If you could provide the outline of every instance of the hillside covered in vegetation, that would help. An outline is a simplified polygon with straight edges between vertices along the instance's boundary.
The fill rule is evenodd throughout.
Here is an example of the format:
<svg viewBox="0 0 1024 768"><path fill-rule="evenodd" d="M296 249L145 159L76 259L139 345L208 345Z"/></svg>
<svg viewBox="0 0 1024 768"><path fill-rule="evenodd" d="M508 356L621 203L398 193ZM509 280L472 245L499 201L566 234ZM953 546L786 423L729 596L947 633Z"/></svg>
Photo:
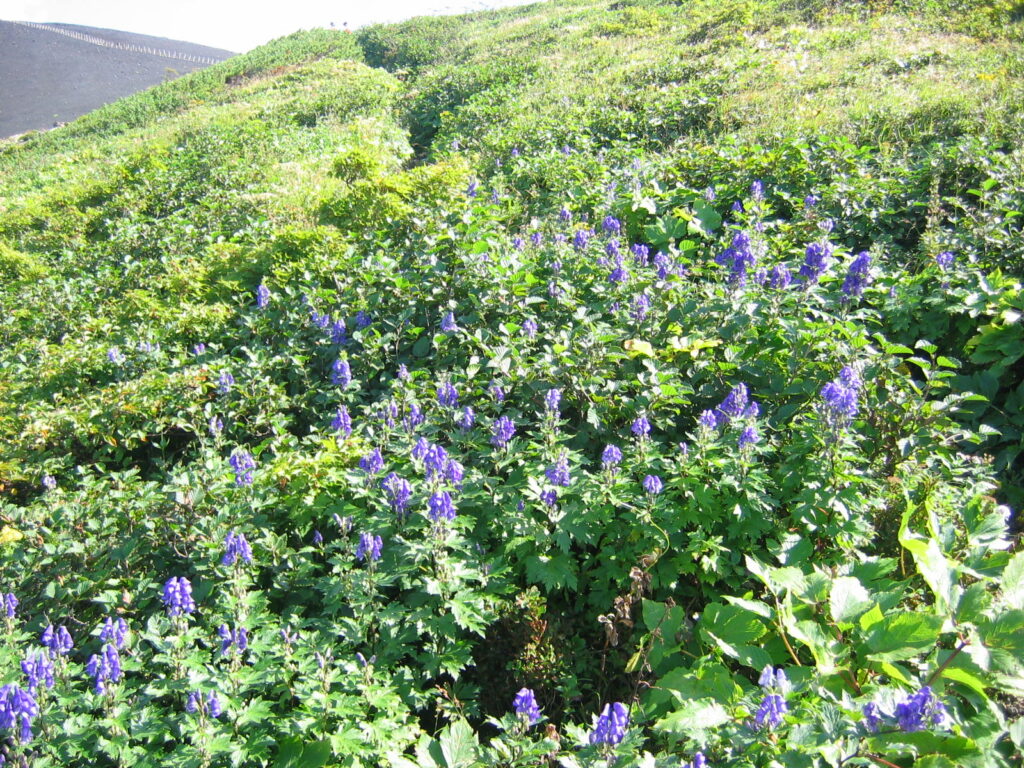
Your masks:
<svg viewBox="0 0 1024 768"><path fill-rule="evenodd" d="M1006 0L556 0L520 8L362 29L300 33L100 109L58 130L0 144L0 753L20 766L216 766L452 768L514 766L1002 768L1021 764L1024 734L1024 560L1016 511L1024 502L1024 7Z"/></svg>

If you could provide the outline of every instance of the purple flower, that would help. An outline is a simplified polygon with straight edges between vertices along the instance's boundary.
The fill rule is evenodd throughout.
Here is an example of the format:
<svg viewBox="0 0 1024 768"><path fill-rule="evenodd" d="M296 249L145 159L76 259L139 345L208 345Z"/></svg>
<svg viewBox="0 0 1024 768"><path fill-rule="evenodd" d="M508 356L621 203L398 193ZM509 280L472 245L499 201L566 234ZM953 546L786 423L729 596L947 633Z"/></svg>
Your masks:
<svg viewBox="0 0 1024 768"><path fill-rule="evenodd" d="M823 387L820 393L823 401L822 410L825 423L829 430L833 441L839 433L848 427L858 412L858 395L861 384L860 379L855 370L849 366L845 366L842 370L839 377Z"/></svg>
<svg viewBox="0 0 1024 768"><path fill-rule="evenodd" d="M728 424L731 419L744 417L748 404L748 390L745 384L741 383L732 389L715 411L719 425Z"/></svg>
<svg viewBox="0 0 1024 768"><path fill-rule="evenodd" d="M28 690L34 694L41 685L50 690L54 685L54 664L47 649L34 649L26 652L25 658L21 661L20 666L27 678Z"/></svg>
<svg viewBox="0 0 1024 768"><path fill-rule="evenodd" d="M698 420L699 424L703 429L710 430L717 430L719 427L719 419L715 412L711 410L703 410Z"/></svg>
<svg viewBox="0 0 1024 768"><path fill-rule="evenodd" d="M218 698L214 692L209 692L205 699L199 691L191 691L186 702L186 711L190 714L200 713L215 718L220 717L223 713L223 708Z"/></svg>
<svg viewBox="0 0 1024 768"><path fill-rule="evenodd" d="M116 365L122 364L125 360L124 356L119 349L119 348L115 346L108 349L107 356L110 362Z"/></svg>
<svg viewBox="0 0 1024 768"><path fill-rule="evenodd" d="M455 519L456 515L456 511L450 495L447 491L438 491L431 495L428 500L428 515L431 520L436 523L444 520L451 521Z"/></svg>
<svg viewBox="0 0 1024 768"><path fill-rule="evenodd" d="M497 189L492 191L491 200L491 204L495 205L499 204L501 200L501 197ZM500 167L500 160L496 162Z"/></svg>
<svg viewBox="0 0 1024 768"><path fill-rule="evenodd" d="M376 448L369 453L360 458L359 462L359 466L367 475L372 476L379 474L384 469L384 462L380 449Z"/></svg>
<svg viewBox="0 0 1024 768"><path fill-rule="evenodd" d="M692 761L689 763L681 765L680 768L707 768L707 762L705 756L700 752L696 752Z"/></svg>
<svg viewBox="0 0 1024 768"><path fill-rule="evenodd" d="M455 317L453 312L448 312L443 316L440 327L442 332L447 334L456 333L459 329L458 325L456 324Z"/></svg>
<svg viewBox="0 0 1024 768"><path fill-rule="evenodd" d="M423 424L425 420L425 416L420 406L417 402L414 401L409 404L408 414L403 419L403 425L406 431L410 434L414 432L416 428Z"/></svg>
<svg viewBox="0 0 1024 768"><path fill-rule="evenodd" d="M874 702L870 702L863 707L864 722L867 728L870 732L877 732L881 726L883 721L882 713L878 705Z"/></svg>
<svg viewBox="0 0 1024 768"><path fill-rule="evenodd" d="M805 260L799 271L800 277L810 283L816 283L827 268L828 262L832 255L833 247L830 242L813 242L806 247Z"/></svg>
<svg viewBox="0 0 1024 768"><path fill-rule="evenodd" d="M403 363L404 364L400 364L397 370L396 377L401 381L408 381L410 378L410 374L407 366Z"/></svg>
<svg viewBox="0 0 1024 768"><path fill-rule="evenodd" d="M255 294L258 308L262 309L266 308L269 304L271 296L269 289L261 283L256 290Z"/></svg>
<svg viewBox="0 0 1024 768"><path fill-rule="evenodd" d="M546 469L545 475L549 481L554 485L564 487L568 487L571 483L571 476L566 452L564 450L553 465Z"/></svg>
<svg viewBox="0 0 1024 768"><path fill-rule="evenodd" d="M557 504L558 498L556 489L547 489L538 494L542 503L549 507L555 507Z"/></svg>
<svg viewBox="0 0 1024 768"><path fill-rule="evenodd" d="M516 430L514 422L508 416L501 416L492 423L492 433L491 444L497 448L504 448L512 438Z"/></svg>
<svg viewBox="0 0 1024 768"><path fill-rule="evenodd" d="M922 731L929 726L937 728L947 727L949 723L948 713L944 705L935 695L930 686L924 686L917 692L895 706L895 716L897 723L902 730L908 732Z"/></svg>
<svg viewBox="0 0 1024 768"><path fill-rule="evenodd" d="M527 318L523 321L522 330L528 339L534 339L538 330L538 324L533 318Z"/></svg>
<svg viewBox="0 0 1024 768"><path fill-rule="evenodd" d="M641 293L633 298L630 311L630 315L635 322L641 323L646 319L651 306L651 301L646 293Z"/></svg>
<svg viewBox="0 0 1024 768"><path fill-rule="evenodd" d="M536 701L534 692L528 688L522 688L515 696L513 700L513 707L517 716L522 719L529 725L535 724L541 718L540 709Z"/></svg>
<svg viewBox="0 0 1024 768"><path fill-rule="evenodd" d="M252 550L244 534L238 534L233 530L226 535L224 545L225 551L220 564L228 566L233 565L240 559L247 564L252 564Z"/></svg>
<svg viewBox="0 0 1024 768"><path fill-rule="evenodd" d="M0 729L13 731L17 727L17 741L22 744L28 744L32 738L32 721L39 716L39 707L32 693L14 684L8 684L0 688Z"/></svg>
<svg viewBox="0 0 1024 768"><path fill-rule="evenodd" d="M616 261L608 276L608 282L614 285L624 282L629 279L629 273L620 257Z"/></svg>
<svg viewBox="0 0 1024 768"><path fill-rule="evenodd" d="M603 230L609 234L616 235L621 233L622 227L621 222L616 218L609 215L604 218L601 225Z"/></svg>
<svg viewBox="0 0 1024 768"><path fill-rule="evenodd" d="M231 373L227 371L223 371L219 377L217 390L219 394L228 394L235 383L235 379Z"/></svg>
<svg viewBox="0 0 1024 768"><path fill-rule="evenodd" d="M352 432L352 420L348 409L345 405L341 405L337 409L335 417L332 421L331 428L342 436L346 438L350 436Z"/></svg>
<svg viewBox="0 0 1024 768"><path fill-rule="evenodd" d="M314 529L312 537L312 542L314 546L321 546L324 542L324 538L320 530Z"/></svg>
<svg viewBox="0 0 1024 768"><path fill-rule="evenodd" d="M193 355L197 357L203 355L206 351L206 347L205 343L198 343L194 345L192 351Z"/></svg>
<svg viewBox="0 0 1024 768"><path fill-rule="evenodd" d="M100 632L100 642L112 644L116 649L122 649L127 641L128 629L128 625L125 619L120 617L115 620L111 617L107 617L102 626Z"/></svg>
<svg viewBox="0 0 1024 768"><path fill-rule="evenodd" d="M655 256L653 262L657 272L658 280L665 280L672 270L674 266L674 261L670 256L659 251Z"/></svg>
<svg viewBox="0 0 1024 768"><path fill-rule="evenodd" d="M86 665L86 671L94 680L94 693L101 694L106 692L108 683L116 683L122 678L121 660L118 648L109 642L102 646L100 653L92 655Z"/></svg>
<svg viewBox="0 0 1024 768"><path fill-rule="evenodd" d="M572 214L568 208L563 205L560 210L558 215L559 219L562 223L567 223L571 222L572 218Z"/></svg>
<svg viewBox="0 0 1024 768"><path fill-rule="evenodd" d="M362 533L356 551L356 556L357 560L373 563L380 560L382 555L382 538L378 535L376 536L370 533Z"/></svg>
<svg viewBox="0 0 1024 768"><path fill-rule="evenodd" d="M164 603L170 617L176 617L193 613L197 608L192 596L192 587L188 579L181 577L172 577L165 583L162 593L161 598Z"/></svg>
<svg viewBox="0 0 1024 768"><path fill-rule="evenodd" d="M545 395L545 409L550 413L557 415L559 412L559 408L561 397L561 390L556 388L551 388Z"/></svg>
<svg viewBox="0 0 1024 768"><path fill-rule="evenodd" d="M753 251L749 235L743 231L739 231L734 235L731 246L715 259L716 263L730 267L729 282L740 287L746 286L748 273L756 264L756 257Z"/></svg>
<svg viewBox="0 0 1024 768"><path fill-rule="evenodd" d="M756 428L751 425L747 425L742 431L738 439L738 448L742 451L754 445L759 442L760 438Z"/></svg>
<svg viewBox="0 0 1024 768"><path fill-rule="evenodd" d="M331 371L331 385L347 388L350 384L352 380L352 375L350 365L347 359L339 358L333 363Z"/></svg>
<svg viewBox="0 0 1024 768"><path fill-rule="evenodd" d="M331 343L338 345L341 345L345 343L347 335L347 330L345 322L343 318L338 318L331 327Z"/></svg>
<svg viewBox="0 0 1024 768"><path fill-rule="evenodd" d="M743 213L745 210L742 201L737 200L731 205L731 210L734 212Z"/></svg>
<svg viewBox="0 0 1024 768"><path fill-rule="evenodd" d="M650 250L648 246L643 244L635 244L631 246L631 251L633 254L635 264L640 267L645 267L648 265L650 256Z"/></svg>
<svg viewBox="0 0 1024 768"><path fill-rule="evenodd" d="M479 185L476 180L472 180L469 184L466 191L466 195L470 198L474 198L477 194Z"/></svg>
<svg viewBox="0 0 1024 768"><path fill-rule="evenodd" d="M943 251L935 255L935 261L940 270L947 271L952 268L955 261L955 255L949 251Z"/></svg>
<svg viewBox="0 0 1024 768"><path fill-rule="evenodd" d="M768 286L776 290L783 290L791 284L792 280L792 276L788 268L782 264L776 264L771 270L768 275L767 282Z"/></svg>
<svg viewBox="0 0 1024 768"><path fill-rule="evenodd" d="M804 202L805 208L810 209L816 207L820 199L813 194L810 194L805 197Z"/></svg>
<svg viewBox="0 0 1024 768"><path fill-rule="evenodd" d="M372 324L372 317L368 312L361 310L356 313L354 320L357 329L364 329L368 327Z"/></svg>
<svg viewBox="0 0 1024 768"><path fill-rule="evenodd" d="M458 393L455 387L450 382L446 381L440 384L437 388L437 402L441 407L458 408Z"/></svg>
<svg viewBox="0 0 1024 768"><path fill-rule="evenodd" d="M618 466L624 456L621 451L616 445L608 444L603 451L601 459L603 469L613 474L618 471Z"/></svg>
<svg viewBox="0 0 1024 768"><path fill-rule="evenodd" d="M594 730L589 739L591 744L605 744L613 746L619 744L623 739L629 724L629 713L624 704L618 702L605 705L600 715Z"/></svg>
<svg viewBox="0 0 1024 768"><path fill-rule="evenodd" d="M844 301L849 301L861 297L868 282L871 259L867 251L859 253L851 264L842 286L842 292L844 296Z"/></svg>
<svg viewBox="0 0 1024 768"><path fill-rule="evenodd" d="M223 420L218 416L214 416L210 418L208 425L209 432L211 436L215 437L221 433L223 429Z"/></svg>
<svg viewBox="0 0 1024 768"><path fill-rule="evenodd" d="M404 516L408 507L412 494L412 490L409 483L394 472L390 472L381 482L381 487L385 492L393 512L400 518Z"/></svg>
<svg viewBox="0 0 1024 768"><path fill-rule="evenodd" d="M55 628L52 624L49 624L41 635L40 641L43 646L47 648L52 656L56 657L69 654L73 647L73 640L65 625L61 625Z"/></svg>
<svg viewBox="0 0 1024 768"><path fill-rule="evenodd" d="M246 652L248 645L248 639L247 630L243 627L237 627L233 632L227 624L222 624L218 629L218 636L221 640L221 654L225 655L233 646L238 654Z"/></svg>
<svg viewBox="0 0 1024 768"><path fill-rule="evenodd" d="M425 468L425 476L428 481L440 476L444 476L445 468L449 460L447 451L442 446L432 443L428 443L423 459Z"/></svg>
<svg viewBox="0 0 1024 768"><path fill-rule="evenodd" d="M780 694L774 693L766 693L755 715L754 722L756 727L760 729L766 727L771 730L782 724L784 715L788 712L788 707L784 699Z"/></svg>
<svg viewBox="0 0 1024 768"><path fill-rule="evenodd" d="M764 198L763 184L761 180L756 180L751 184L750 191L751 197L758 202Z"/></svg>
<svg viewBox="0 0 1024 768"><path fill-rule="evenodd" d="M460 415L456 417L455 422L458 427L463 431L467 431L472 428L475 422L475 412L473 408L469 406L466 406Z"/></svg>
<svg viewBox="0 0 1024 768"><path fill-rule="evenodd" d="M515 236L512 240L512 246L514 250L520 251L525 248L525 240L520 236Z"/></svg>
<svg viewBox="0 0 1024 768"><path fill-rule="evenodd" d="M229 462L235 473L235 478L236 486L251 486L254 481L254 471L256 467L256 463L254 458L251 453L243 449L236 449L229 458Z"/></svg>
<svg viewBox="0 0 1024 768"><path fill-rule="evenodd" d="M576 231L573 237L573 245L576 250L580 252L585 251L589 242L589 231L580 229Z"/></svg>
<svg viewBox="0 0 1024 768"><path fill-rule="evenodd" d="M505 392L502 386L496 382L492 382L490 386L489 390L495 402L500 403L505 400Z"/></svg>
<svg viewBox="0 0 1024 768"><path fill-rule="evenodd" d="M42 479L42 487L47 491L51 491L57 489L57 483L56 478L48 474L45 474Z"/></svg>
<svg viewBox="0 0 1024 768"><path fill-rule="evenodd" d="M649 495L654 496L660 494L663 488L663 484L660 478L655 475L646 475L642 484L644 489Z"/></svg>
<svg viewBox="0 0 1024 768"><path fill-rule="evenodd" d="M538 247L543 244L543 235L540 231L536 231L530 234L530 241L533 246Z"/></svg>
<svg viewBox="0 0 1024 768"><path fill-rule="evenodd" d="M634 420L631 426L631 430L634 436L635 436L642 440L646 439L649 435L651 431L651 424L645 416L641 415Z"/></svg>

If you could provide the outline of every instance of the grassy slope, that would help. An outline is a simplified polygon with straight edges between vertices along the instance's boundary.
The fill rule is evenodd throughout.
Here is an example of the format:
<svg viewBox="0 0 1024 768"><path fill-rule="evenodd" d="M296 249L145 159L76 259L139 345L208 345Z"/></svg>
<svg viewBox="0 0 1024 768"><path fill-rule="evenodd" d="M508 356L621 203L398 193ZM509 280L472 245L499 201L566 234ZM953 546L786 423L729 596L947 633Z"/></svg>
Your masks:
<svg viewBox="0 0 1024 768"><path fill-rule="evenodd" d="M993 371L987 379L985 357L963 371L959 389L987 392L996 405L975 415L1004 429L997 469L1012 472L1021 445L1014 419L1024 399L1015 365L1016 326L1003 315L1019 298L1020 224L1009 212L1021 209L1024 66L1019 19L1008 6L990 14L983 4L917 4L908 10L838 12L828 3L734 0L675 3L566 0L452 19L424 19L347 35L323 31L298 35L103 109L61 129L0 150L0 476L4 520L48 543L86 529L95 550L70 554L76 566L65 582L62 558L33 543L31 567L19 563L17 548L5 549L4 573L40 591L52 583L64 606L91 622L95 604L116 604L119 588L148 599L143 569L178 562L168 547L215 549L223 526L242 519L223 460L231 444L258 446L267 467L263 496L243 501L266 532L259 546L288 562L287 538L346 510L333 498L360 490L340 479L364 444L334 448L326 427L338 395L323 384L335 351L298 326L304 290L317 306L382 313L386 337L362 336L369 353L359 358L366 418L390 389L395 362L421 360L424 342L438 370L456 364L485 378L487 357L523 379L517 407L528 409L556 374L599 384L589 412L580 394L571 409L582 443L603 438L593 421L626 424L631 401L656 384L668 391L678 363L666 349L691 310L693 326L679 347L696 391L665 394L660 406L688 422L741 367L759 371L741 349L749 331L711 281L686 287L655 340L661 358L644 364L620 354L600 316L613 302L600 277L575 264L583 297L593 284L599 308L563 317L553 308L543 373L503 346L528 294L543 309L542 262L503 273L479 254L510 251L507 236L537 227L550 235L563 202L578 215L619 214L634 240L665 237L703 280L722 233L672 229L707 185L716 186L722 216L757 177L766 180L787 257L797 263L815 228L800 214L803 196L813 190L837 224L834 239L846 255L868 246L886 269L875 299L881 316L825 318L805 342L814 375L831 370L830 343L853 355L876 329L898 339L941 338L944 353L967 358L965 343L984 327ZM957 283L950 306L930 288L932 256L947 247L990 274ZM474 320L465 351L421 335L447 306ZM261 281L291 309L265 321L246 308ZM472 177L505 196L500 206L467 210L463 192ZM884 455L873 471L869 509L892 515ZM818 386L804 370L788 390L772 391L772 406L793 407ZM727 343L702 355L685 347L706 330L719 327ZM52 502L38 492L43 473L57 476L68 501ZM488 477L475 503L514 505ZM535 558L526 583L565 588ZM610 604L618 585L594 584L587 610ZM217 397L217 377L227 369L241 382L232 400ZM906 368L886 372L884 385L910 399ZM210 442L205 425L222 408L230 435ZM278 573L268 590L291 611L289 580ZM681 559L715 558L713 536ZM965 488L989 487L955 458ZM942 488L938 503L953 508L967 491ZM581 657L601 645L587 630L576 641ZM559 356L594 343L591 361ZM432 386L425 372L415 384L426 401ZM107 361L112 346L129 358L121 367ZM200 341L210 348L197 362L189 351ZM116 516L104 511L112 495L122 500ZM986 197L968 191L990 180ZM709 576L703 590L727 589ZM879 438L880 454L900 452Z"/></svg>

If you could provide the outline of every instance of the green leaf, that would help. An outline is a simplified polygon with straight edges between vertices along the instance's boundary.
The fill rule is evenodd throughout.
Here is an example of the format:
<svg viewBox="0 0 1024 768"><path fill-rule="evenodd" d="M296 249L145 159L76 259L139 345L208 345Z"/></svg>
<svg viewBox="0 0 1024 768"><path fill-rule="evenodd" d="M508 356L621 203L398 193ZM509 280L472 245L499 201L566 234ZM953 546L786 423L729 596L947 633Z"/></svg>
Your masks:
<svg viewBox="0 0 1024 768"><path fill-rule="evenodd" d="M1002 575L1001 586L1003 602L1012 609L1024 609L1024 551L1016 553L1005 568Z"/></svg>
<svg viewBox="0 0 1024 768"><path fill-rule="evenodd" d="M477 738L471 726L463 718L452 722L441 734L438 740L439 747L444 760L443 764L449 768L467 768L475 763L477 757L478 745Z"/></svg>
<svg viewBox="0 0 1024 768"><path fill-rule="evenodd" d="M326 741L311 742L304 745L299 738L291 738L280 741L277 760L274 764L275 768L320 768L329 760L332 755L330 743Z"/></svg>
<svg viewBox="0 0 1024 768"><path fill-rule="evenodd" d="M766 632L765 626L758 616L752 612L736 606L713 603L707 606L700 620L701 633L712 633L727 643L734 645L748 644L761 638Z"/></svg>
<svg viewBox="0 0 1024 768"><path fill-rule="evenodd" d="M894 661L912 658L934 646L938 639L943 622L941 617L930 614L903 612L894 615L886 616L882 621L873 625L868 632L867 644L872 652L870 659L877 661Z"/></svg>
<svg viewBox="0 0 1024 768"><path fill-rule="evenodd" d="M873 602L867 590L858 579L851 577L840 577L833 580L830 596L830 611L833 621L839 624L851 624L860 616L872 607Z"/></svg>
<svg viewBox="0 0 1024 768"><path fill-rule="evenodd" d="M732 720L729 713L723 706L710 699L683 700L681 708L673 712L655 723L653 730L688 737L693 737L698 735L703 731L719 727Z"/></svg>

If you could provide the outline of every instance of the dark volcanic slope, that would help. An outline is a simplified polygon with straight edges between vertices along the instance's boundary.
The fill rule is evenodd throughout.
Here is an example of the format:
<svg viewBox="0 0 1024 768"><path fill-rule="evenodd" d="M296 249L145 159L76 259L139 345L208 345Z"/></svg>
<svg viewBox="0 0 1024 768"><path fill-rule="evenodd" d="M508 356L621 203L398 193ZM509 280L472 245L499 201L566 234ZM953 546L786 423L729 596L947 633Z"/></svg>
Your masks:
<svg viewBox="0 0 1024 768"><path fill-rule="evenodd" d="M106 104L164 81L209 65L208 59L222 60L231 56L231 52L183 42L124 32L61 24L46 25L44 29L0 20L0 138L29 130L51 128L56 122L66 122ZM121 46L131 46L133 50L105 46L68 36L60 31L83 35ZM172 55L157 55L156 51Z"/></svg>

